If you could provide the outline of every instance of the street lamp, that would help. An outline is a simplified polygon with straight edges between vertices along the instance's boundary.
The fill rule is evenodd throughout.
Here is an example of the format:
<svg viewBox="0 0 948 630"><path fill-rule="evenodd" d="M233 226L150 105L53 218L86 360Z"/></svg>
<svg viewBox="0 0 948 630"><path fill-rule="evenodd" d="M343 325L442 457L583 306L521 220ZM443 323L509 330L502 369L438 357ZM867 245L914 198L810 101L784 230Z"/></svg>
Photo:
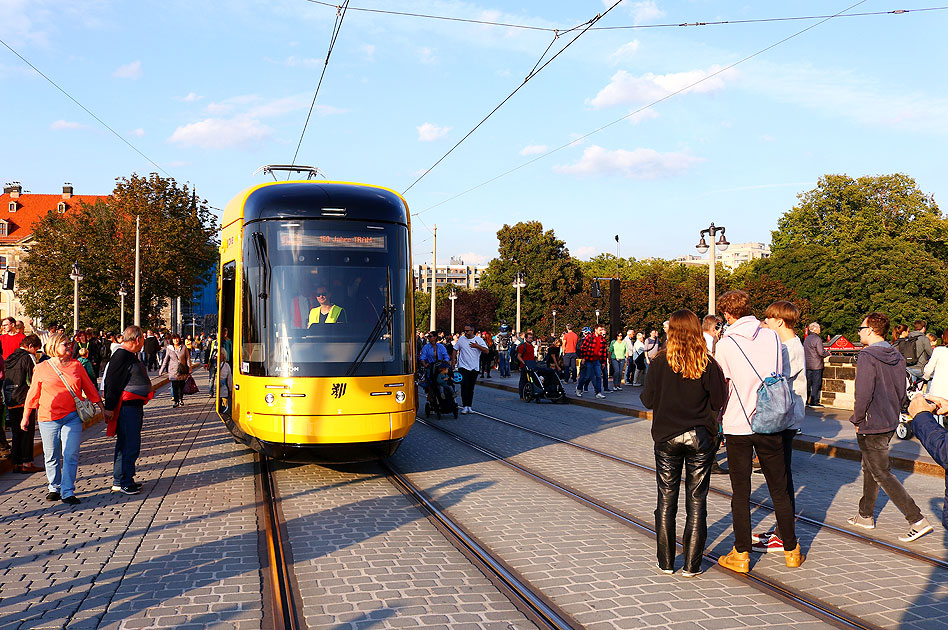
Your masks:
<svg viewBox="0 0 948 630"><path fill-rule="evenodd" d="M78 330L78 283L83 279L78 266L78 262L74 262L71 272L69 277L74 280L74 335Z"/></svg>
<svg viewBox="0 0 948 630"><path fill-rule="evenodd" d="M552 330L552 335L555 339L556 336L555 333L556 325L555 327L556 321L555 322L556 314L556 310L552 310L553 323Z"/></svg>
<svg viewBox="0 0 948 630"><path fill-rule="evenodd" d="M125 299L127 293L125 289L124 282L122 282L119 289L118 294L120 297L120 329L124 334L125 326L125 313L124 309Z"/></svg>
<svg viewBox="0 0 948 630"><path fill-rule="evenodd" d="M702 230L699 235L700 239L696 247L700 254L709 253L709 299L708 314L716 314L715 295L715 286L716 248L725 251L730 244L725 237L725 226L718 227L712 222L708 229ZM709 246L705 240L705 234L710 237L711 245ZM720 239L715 243L714 238L717 233L720 233Z"/></svg>
<svg viewBox="0 0 948 630"><path fill-rule="evenodd" d="M512 286L517 289L516 298L516 331L519 335L521 328L521 289L526 287L522 272L517 272L516 278Z"/></svg>
<svg viewBox="0 0 948 630"><path fill-rule="evenodd" d="M451 292L449 296L449 300L451 301L451 319L450 334L453 335L455 331L455 302L457 299L457 294L456 289L452 287Z"/></svg>
<svg viewBox="0 0 948 630"><path fill-rule="evenodd" d="M598 310L595 311L597 327L599 325L600 315L600 310L596 309Z"/></svg>

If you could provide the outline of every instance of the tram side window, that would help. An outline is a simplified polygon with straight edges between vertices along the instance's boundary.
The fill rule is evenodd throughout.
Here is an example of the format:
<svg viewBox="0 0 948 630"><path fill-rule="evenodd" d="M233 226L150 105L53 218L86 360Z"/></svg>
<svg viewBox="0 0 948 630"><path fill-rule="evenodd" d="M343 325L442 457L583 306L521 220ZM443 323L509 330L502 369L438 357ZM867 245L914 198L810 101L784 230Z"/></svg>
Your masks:
<svg viewBox="0 0 948 630"><path fill-rule="evenodd" d="M233 350L233 337L235 318L236 274L236 262L232 261L223 265L222 272L221 301L221 310L219 348L227 351L227 361L232 367L234 363Z"/></svg>

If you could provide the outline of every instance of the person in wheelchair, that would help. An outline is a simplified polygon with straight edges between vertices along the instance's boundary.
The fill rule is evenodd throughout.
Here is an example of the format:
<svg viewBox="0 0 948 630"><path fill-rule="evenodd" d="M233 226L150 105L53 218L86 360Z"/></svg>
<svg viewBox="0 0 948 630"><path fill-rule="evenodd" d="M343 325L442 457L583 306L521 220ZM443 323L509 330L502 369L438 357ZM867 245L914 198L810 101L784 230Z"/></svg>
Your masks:
<svg viewBox="0 0 948 630"><path fill-rule="evenodd" d="M553 370L538 362L536 358L533 343L533 335L532 331L527 331L525 338L525 342L518 347L518 356L526 369L521 369L521 374L519 388L518 388L522 398L525 385L529 382L527 371L528 370L539 376L544 384L544 389L547 393L556 394L556 386L559 382Z"/></svg>

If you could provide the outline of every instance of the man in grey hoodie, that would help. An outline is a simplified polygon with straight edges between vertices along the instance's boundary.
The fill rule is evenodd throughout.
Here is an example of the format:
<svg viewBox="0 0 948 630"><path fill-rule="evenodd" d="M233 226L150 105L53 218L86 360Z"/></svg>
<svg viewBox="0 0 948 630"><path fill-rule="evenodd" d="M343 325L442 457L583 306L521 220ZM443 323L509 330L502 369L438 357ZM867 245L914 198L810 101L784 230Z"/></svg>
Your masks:
<svg viewBox="0 0 948 630"><path fill-rule="evenodd" d="M860 341L864 346L858 356L856 371L854 412L851 421L856 427L857 441L862 454L863 492L856 515L848 519L849 524L867 529L875 529L874 510L880 486L903 514L910 525L909 531L898 539L904 542L911 542L932 531L932 527L901 483L891 472L888 450L891 439L899 422L900 412L907 399L906 390L906 363L904 357L886 341L891 322L883 313L873 312L866 316L858 329Z"/></svg>

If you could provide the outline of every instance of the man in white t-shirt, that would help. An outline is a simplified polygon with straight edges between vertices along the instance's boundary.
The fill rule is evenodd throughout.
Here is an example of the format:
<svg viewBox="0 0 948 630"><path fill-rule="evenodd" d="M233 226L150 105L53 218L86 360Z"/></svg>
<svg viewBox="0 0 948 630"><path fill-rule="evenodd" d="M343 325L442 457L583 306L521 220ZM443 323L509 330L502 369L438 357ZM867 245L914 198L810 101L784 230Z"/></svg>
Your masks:
<svg viewBox="0 0 948 630"><path fill-rule="evenodd" d="M459 412L465 414L471 413L474 389L480 368L480 356L489 352L489 348L481 336L476 335L472 325L465 325L464 333L458 340L455 346L457 361L457 367L462 376L461 390L462 406Z"/></svg>

